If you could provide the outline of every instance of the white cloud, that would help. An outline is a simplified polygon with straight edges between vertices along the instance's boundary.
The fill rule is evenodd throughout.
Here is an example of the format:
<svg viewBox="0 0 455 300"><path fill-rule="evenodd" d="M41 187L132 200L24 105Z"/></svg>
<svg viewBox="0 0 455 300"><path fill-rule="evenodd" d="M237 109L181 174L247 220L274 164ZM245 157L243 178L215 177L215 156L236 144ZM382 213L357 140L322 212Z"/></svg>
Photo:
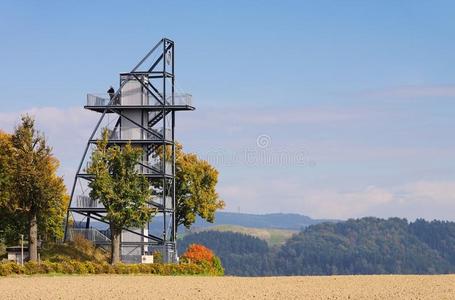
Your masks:
<svg viewBox="0 0 455 300"><path fill-rule="evenodd" d="M455 204L455 181L418 181L405 185L402 191L408 195L404 201L431 201L432 204L437 205L450 205Z"/></svg>
<svg viewBox="0 0 455 300"><path fill-rule="evenodd" d="M0 128L11 133L16 125L20 123L20 115L29 114L35 118L38 130L44 132L49 144L53 147L54 153L61 162L61 166L58 174L63 175L68 189L71 188L74 173L90 134L94 127L99 116L98 114L85 111L81 108L70 108L62 109L54 107L44 107L40 108L31 108L23 111L15 112L0 112Z"/></svg>
<svg viewBox="0 0 455 300"><path fill-rule="evenodd" d="M315 188L288 178L269 180L240 181L234 185L227 185L220 188L220 196L228 202L227 210L236 211L239 206L242 212L292 212L305 214L315 218L325 218L340 219L357 218L366 216L389 217L403 217L411 220L418 218L455 220L453 213L455 209L455 181L419 181L392 187L367 186L347 191L342 189L330 188Z"/></svg>
<svg viewBox="0 0 455 300"><path fill-rule="evenodd" d="M380 206L387 205L394 201L394 194L387 190L386 189L374 186L368 186L359 190L351 191L323 190L311 190L303 195L303 202L306 210L311 210L314 216L322 218L328 218L344 219L352 217L360 217L368 215Z"/></svg>

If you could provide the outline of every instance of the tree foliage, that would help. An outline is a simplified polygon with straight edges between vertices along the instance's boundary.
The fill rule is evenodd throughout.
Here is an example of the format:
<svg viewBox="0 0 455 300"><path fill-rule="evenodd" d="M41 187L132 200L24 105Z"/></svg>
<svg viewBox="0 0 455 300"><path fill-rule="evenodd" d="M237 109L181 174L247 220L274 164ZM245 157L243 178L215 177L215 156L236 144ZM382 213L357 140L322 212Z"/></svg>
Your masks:
<svg viewBox="0 0 455 300"><path fill-rule="evenodd" d="M63 234L62 225L65 211L68 201L63 179L56 174L59 164L58 160L53 156L51 147L47 145L44 136L35 129L35 122L30 116L26 115L22 117L21 123L15 130L14 134L10 136L3 134L0 137L2 148L0 155L1 174L2 178L0 194L1 204L1 212L9 222L5 227L10 238L15 235L17 240L19 233L23 233L23 228L28 227L30 255L30 260L37 260L37 244L38 234L44 240L61 238Z"/></svg>
<svg viewBox="0 0 455 300"><path fill-rule="evenodd" d="M181 257L181 261L185 263L194 263L198 265L208 266L208 268L214 270L210 273L213 275L224 275L225 271L223 267L222 263L219 257L214 254L212 250L202 245L198 244L190 244L187 249Z"/></svg>
<svg viewBox="0 0 455 300"><path fill-rule="evenodd" d="M440 254L432 249L424 242L410 232L408 223L405 219L393 218L386 220L374 218L364 218L357 220L353 220L332 224L323 224L309 227L303 232L290 239L279 251L277 257L277 267L279 273L286 273L294 275L301 274L389 274L430 273L446 273L450 267Z"/></svg>
<svg viewBox="0 0 455 300"><path fill-rule="evenodd" d="M10 198L11 187L13 182L13 166L12 162L13 154L12 135L0 131L0 192L0 208L5 207Z"/></svg>
<svg viewBox="0 0 455 300"><path fill-rule="evenodd" d="M212 251L206 247L202 245L198 244L190 244L187 249L182 256L182 258L184 258L192 262L209 261L213 259L214 255Z"/></svg>
<svg viewBox="0 0 455 300"><path fill-rule="evenodd" d="M18 238L20 233L26 232L26 224L22 217L15 214L9 209L9 203L12 190L13 179L13 158L14 160L13 152L12 137L11 135L0 131L0 238L4 240L8 244L14 243Z"/></svg>
<svg viewBox="0 0 455 300"><path fill-rule="evenodd" d="M128 144L123 147L116 145L108 146L108 134L106 130L103 133L103 139L98 143L96 148L92 154L90 163L87 172L94 175L94 179L90 182L89 187L91 188L90 197L95 200L100 201L106 209L106 214L105 219L109 222L112 236L112 264L120 262L120 243L119 241L122 228L141 227L152 218L155 210L149 206L148 202L151 196L151 188L147 179L136 170L137 161L142 157L142 148L135 148Z"/></svg>
<svg viewBox="0 0 455 300"><path fill-rule="evenodd" d="M218 179L218 171L206 161L198 158L196 154L190 153L184 153L181 144L176 144L176 161L176 220L178 225L183 225L188 229L196 221L196 217L199 216L209 222L213 222L215 218L215 212L225 206L224 202L220 199L216 191L216 186Z"/></svg>

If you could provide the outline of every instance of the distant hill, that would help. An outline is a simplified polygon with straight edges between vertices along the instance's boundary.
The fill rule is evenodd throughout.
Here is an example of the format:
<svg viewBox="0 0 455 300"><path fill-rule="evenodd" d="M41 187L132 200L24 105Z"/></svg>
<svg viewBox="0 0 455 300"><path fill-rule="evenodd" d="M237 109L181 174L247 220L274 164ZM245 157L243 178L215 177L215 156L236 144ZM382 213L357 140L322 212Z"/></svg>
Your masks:
<svg viewBox="0 0 455 300"><path fill-rule="evenodd" d="M194 227L210 227L216 225L233 225L256 228L269 228L293 230L297 230L299 231L308 226L325 222L335 222L336 220L313 219L307 216L298 214L273 213L271 214L253 214L229 212L217 212L215 216L215 221L213 224L205 221L199 218L193 226Z"/></svg>
<svg viewBox="0 0 455 300"><path fill-rule="evenodd" d="M215 216L215 223L210 223L198 218L189 231L180 226L179 233L180 237L193 233L210 230L219 231L227 231L241 233L254 236L264 240L271 246L283 244L286 240L296 233L311 225L319 224L325 222L337 222L334 220L323 220L313 219L307 216L298 214L286 214L282 213L264 214L253 214L229 212L217 212Z"/></svg>
<svg viewBox="0 0 455 300"><path fill-rule="evenodd" d="M413 223L408 223L406 219L392 218L386 220L370 217L331 224L326 223L308 227L301 233L290 238L280 249L276 254L274 271L278 274L294 275L303 274L317 275L322 274L422 274L445 273L455 271L455 265L450 263L450 259L455 257L455 245L453 236L455 223L448 223L429 222L419 220ZM431 231L440 231L438 238L439 244L431 245L427 240L436 233ZM449 249L450 253L443 253ZM417 228L425 228L425 231Z"/></svg>
<svg viewBox="0 0 455 300"><path fill-rule="evenodd" d="M321 275L344 274L422 274L455 273L455 222L417 220L408 224L406 219L392 218L386 220L370 217L340 222L311 225L299 233L292 236L283 245L276 247L270 247L265 241L252 236L239 233L216 231L206 231L187 235L178 243L181 254L186 245L193 243L200 243L214 250L220 257L226 270L226 274L244 276L285 275Z"/></svg>

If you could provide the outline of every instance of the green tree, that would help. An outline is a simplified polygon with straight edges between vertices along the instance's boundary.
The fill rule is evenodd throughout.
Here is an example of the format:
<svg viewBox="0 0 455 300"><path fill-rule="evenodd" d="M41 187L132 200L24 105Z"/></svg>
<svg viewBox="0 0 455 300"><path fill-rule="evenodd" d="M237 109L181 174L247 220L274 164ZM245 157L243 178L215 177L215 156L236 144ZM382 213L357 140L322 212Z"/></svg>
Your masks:
<svg viewBox="0 0 455 300"><path fill-rule="evenodd" d="M5 207L6 202L9 200L10 196L11 186L13 181L12 178L12 158L13 154L12 135L0 131L0 208Z"/></svg>
<svg viewBox="0 0 455 300"><path fill-rule="evenodd" d="M89 187L91 188L90 197L95 200L101 202L107 211L105 218L110 224L111 237L112 241L111 254L111 263L114 264L120 262L120 236L123 228L136 227L144 226L153 216L156 210L149 207L148 201L151 199L151 187L147 179L136 170L137 161L142 157L142 148L135 148L128 144L123 147L117 145L113 145L108 146L108 135L107 130L104 130L102 139L98 144L91 157L91 161L87 170L89 173L94 175L94 179L90 182Z"/></svg>
<svg viewBox="0 0 455 300"><path fill-rule="evenodd" d="M10 198L10 194L12 182L12 170L13 170L11 161L13 153L13 149L12 144L11 135L0 131L0 240L5 240L7 244L16 238L15 224L15 220L6 205Z"/></svg>
<svg viewBox="0 0 455 300"><path fill-rule="evenodd" d="M57 238L62 236L62 223L66 206L68 199L62 177L55 175L60 162L52 155L52 150L47 144L43 135L36 131L34 121L29 115L22 116L22 121L11 137L11 147L7 152L7 168L4 168L5 164L0 162L3 174L7 174L8 181L1 182L4 187L0 190L1 208L1 213L6 216L7 224L4 224L8 231L21 230L24 222L28 228L28 233L30 260L37 261L38 232L48 238ZM4 148L0 156L5 155Z"/></svg>
<svg viewBox="0 0 455 300"><path fill-rule="evenodd" d="M178 225L183 225L188 229L196 221L196 217L199 216L209 222L214 222L216 211L223 208L225 204L219 197L216 191L216 186L218 179L218 171L206 161L198 158L196 154L190 153L184 153L181 145L177 144L175 148L176 164L176 221Z"/></svg>

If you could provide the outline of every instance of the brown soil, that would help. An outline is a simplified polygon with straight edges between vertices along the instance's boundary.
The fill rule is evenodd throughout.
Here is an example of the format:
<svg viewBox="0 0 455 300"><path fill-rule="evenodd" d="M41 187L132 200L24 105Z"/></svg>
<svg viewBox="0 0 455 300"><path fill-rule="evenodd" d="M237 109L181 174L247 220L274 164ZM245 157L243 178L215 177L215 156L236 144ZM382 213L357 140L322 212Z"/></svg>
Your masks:
<svg viewBox="0 0 455 300"><path fill-rule="evenodd" d="M273 277L251 278L229 277L189 277L183 276L169 277L138 275L93 275L91 276L24 276L0 278L0 299L145 299L290 299L455 299L455 275L417 276L398 275L368 276L287 277Z"/></svg>

